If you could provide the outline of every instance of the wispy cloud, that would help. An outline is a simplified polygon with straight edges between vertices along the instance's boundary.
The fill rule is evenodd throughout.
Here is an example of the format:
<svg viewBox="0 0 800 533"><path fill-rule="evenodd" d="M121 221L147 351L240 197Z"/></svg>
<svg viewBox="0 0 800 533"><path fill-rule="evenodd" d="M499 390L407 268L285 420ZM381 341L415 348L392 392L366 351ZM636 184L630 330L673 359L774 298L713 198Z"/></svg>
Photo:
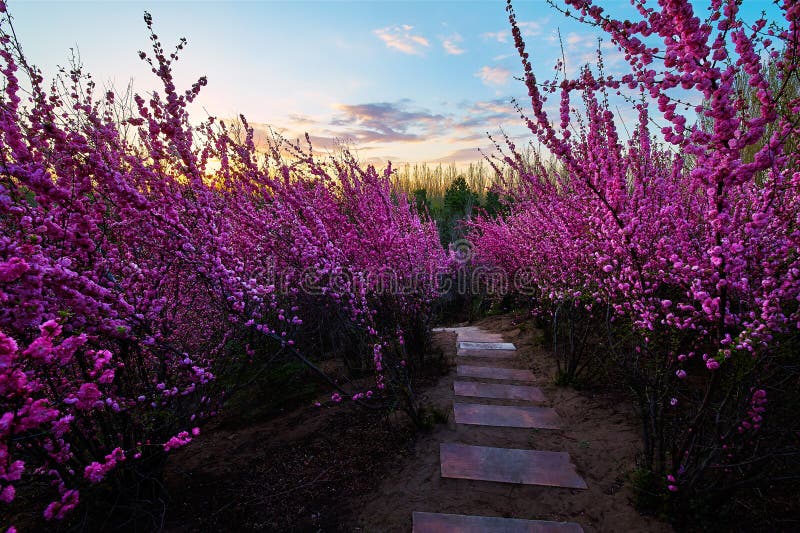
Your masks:
<svg viewBox="0 0 800 533"><path fill-rule="evenodd" d="M340 104L335 107L341 113L331 121L331 125L348 128L350 134L360 142L367 142L416 141L425 139L428 134L436 125L440 125L445 119L444 115L430 113L424 110L408 110L408 100L402 100L394 103L388 102L368 103L351 105L345 104Z"/></svg>
<svg viewBox="0 0 800 533"><path fill-rule="evenodd" d="M543 29L547 24L550 19L544 19L540 21L525 21L517 22L523 37L531 37L541 35ZM495 32L486 32L481 34L481 37L486 40L491 40L501 43L505 43L509 42L511 35L510 29L502 29Z"/></svg>
<svg viewBox="0 0 800 533"><path fill-rule="evenodd" d="M507 30L500 30L496 32L486 32L481 34L481 38L488 40L493 40L502 43L507 43L511 33Z"/></svg>
<svg viewBox="0 0 800 533"><path fill-rule="evenodd" d="M395 25L374 30L374 34L378 36L388 47L409 55L422 55L425 48L429 47L430 43L425 37L412 33L413 26L405 25Z"/></svg>
<svg viewBox="0 0 800 533"><path fill-rule="evenodd" d="M546 27L549 21L549 18L538 21L524 21L518 23L523 36L528 37L541 35L543 28Z"/></svg>
<svg viewBox="0 0 800 533"><path fill-rule="evenodd" d="M470 104L466 110L466 116L458 125L462 127L487 126L496 123L515 121L519 119L518 113L509 100L504 98L485 101L477 101Z"/></svg>
<svg viewBox="0 0 800 533"><path fill-rule="evenodd" d="M509 58L514 56L514 54L501 54L493 57L492 60L495 61L501 61Z"/></svg>
<svg viewBox="0 0 800 533"><path fill-rule="evenodd" d="M580 34L573 32L569 32L564 39L566 44L573 47L578 46L586 48L587 47L597 47L597 36L590 34Z"/></svg>
<svg viewBox="0 0 800 533"><path fill-rule="evenodd" d="M461 55L466 51L458 44L464 41L461 35L457 33L455 33L445 38L442 41L442 45L444 49L446 54L451 55Z"/></svg>
<svg viewBox="0 0 800 533"><path fill-rule="evenodd" d="M431 162L438 163L468 163L482 160L483 156L477 147L472 147L470 148L465 148L456 150L445 156L434 160ZM490 148L483 153L491 152Z"/></svg>
<svg viewBox="0 0 800 533"><path fill-rule="evenodd" d="M502 98L492 100L482 101L463 102L459 105L461 112L454 118L451 130L453 141L472 142L480 140L486 141L486 133L499 127L513 127L519 124L519 114L507 98Z"/></svg>
<svg viewBox="0 0 800 533"><path fill-rule="evenodd" d="M354 150L362 161L382 165L388 160L402 161L454 162L461 163L480 160L477 146L487 146L487 133L501 127L512 136L520 129L519 118L512 104L505 98L466 100L451 103L440 110L421 107L411 99L383 102L332 103L330 113L312 114L289 112L274 130L290 141L297 139L305 147L304 133L308 131L315 153L322 156L346 146ZM255 130L256 145L264 147L271 135L269 125L250 123Z"/></svg>
<svg viewBox="0 0 800 533"><path fill-rule="evenodd" d="M497 67L483 66L479 71L475 73L475 76L479 77L485 85L492 86L498 86L506 84L511 75L511 71L502 67Z"/></svg>
<svg viewBox="0 0 800 533"><path fill-rule="evenodd" d="M288 117L291 123L295 125L302 125L315 124L318 122L311 117L300 113L289 113Z"/></svg>
<svg viewBox="0 0 800 533"><path fill-rule="evenodd" d="M598 46L602 53L605 66L609 73L617 72L613 69L625 63L624 56L613 43L607 40L598 41L598 34L570 32L561 36L566 54L567 72L569 76L576 76L581 66L588 64L595 65L597 60ZM557 45L559 36L553 33L546 38L548 42Z"/></svg>

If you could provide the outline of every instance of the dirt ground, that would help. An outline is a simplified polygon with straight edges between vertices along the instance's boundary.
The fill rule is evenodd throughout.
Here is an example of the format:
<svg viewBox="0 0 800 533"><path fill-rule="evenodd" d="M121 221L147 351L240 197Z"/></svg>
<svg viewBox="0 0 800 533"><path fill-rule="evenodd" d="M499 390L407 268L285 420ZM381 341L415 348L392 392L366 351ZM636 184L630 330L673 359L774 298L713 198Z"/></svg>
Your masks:
<svg viewBox="0 0 800 533"><path fill-rule="evenodd" d="M166 531L262 531L279 532L354 531L350 518L360 512L361 498L374 491L387 472L397 465L413 460L416 434L411 430L411 422L402 412L386 415L384 411L372 412L348 402L331 404L329 391L310 399L302 406L259 421L231 413L215 426L208 427L192 445L169 455L164 481L169 495L164 523ZM448 338L433 338L432 353L442 357L442 349L452 344ZM439 375L422 377L417 385L423 390L437 387ZM433 362L431 372L441 371L443 365ZM315 400L323 403L321 407L314 406Z"/></svg>
<svg viewBox="0 0 800 533"><path fill-rule="evenodd" d="M506 366L532 369L547 401L541 405L555 408L562 420L564 430L542 430L456 425L451 414L449 422L417 440L413 456L400 459L375 492L367 494L355 507L360 511L352 518L355 531L381 532L410 531L412 511L420 511L579 522L586 532L672 532L669 525L638 513L632 505L632 492L626 477L635 467L635 458L639 445L635 415L631 406L617 398L553 386L555 364L539 344L537 331L522 331L512 323L511 316L484 319L473 324L504 334L505 340L516 344L521 360ZM440 478L439 447L440 442L457 442L476 445L560 451L567 451L588 485L588 490L578 490ZM452 373L426 392L427 400L443 409L452 409ZM438 334L452 337L450 357L455 357L455 334ZM469 399L478 403L503 403L495 400Z"/></svg>
<svg viewBox="0 0 800 533"><path fill-rule="evenodd" d="M165 481L171 495L165 524L168 531L321 531L410 532L412 511L421 511L580 522L586 532L672 532L670 526L639 514L632 506L632 493L626 478L634 467L639 442L633 408L617 397L553 386L554 363L539 344L538 331L516 327L509 316L487 318L476 323L491 331L500 332L518 347L520 359L507 365L532 369L547 400L543 405L555 408L563 422L563 430L539 430L455 425L452 414L454 372L419 384L418 391L424 402L450 415L448 422L413 436L403 415L386 416L366 412L351 405L324 407L307 406L270 420L235 429L222 427L206 432L197 443L170 457ZM561 451L567 451L589 487L588 491L440 478L439 444L443 442ZM443 351L451 363L455 363L455 334L439 333L434 338L435 348ZM470 399L475 402L497 403L493 400Z"/></svg>
<svg viewBox="0 0 800 533"><path fill-rule="evenodd" d="M310 406L271 420L236 429L221 427L206 432L197 442L169 458L165 481L170 496L165 523L167 531L268 531L272 532L351 531L346 519L354 512L353 497L374 490L385 466L413 454L413 443L406 419L366 411L345 402L341 405Z"/></svg>

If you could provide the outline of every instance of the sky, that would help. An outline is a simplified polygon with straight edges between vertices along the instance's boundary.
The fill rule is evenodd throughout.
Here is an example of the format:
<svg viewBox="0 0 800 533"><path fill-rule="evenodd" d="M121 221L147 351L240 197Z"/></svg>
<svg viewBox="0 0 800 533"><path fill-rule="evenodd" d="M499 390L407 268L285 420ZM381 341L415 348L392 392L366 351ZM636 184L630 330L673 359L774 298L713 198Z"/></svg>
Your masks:
<svg viewBox="0 0 800 533"><path fill-rule="evenodd" d="M200 120L209 115L227 119L243 113L259 133L272 128L292 139L308 131L317 148L330 149L335 139L343 139L355 148L361 160L374 163L437 162L462 164L480 159L478 148L488 148L487 132L497 134L501 128L513 137L524 138L524 129L510 102L512 96L524 103L527 93L521 80L522 67L511 38L504 1L297 1L196 2L167 0L138 2L7 0L14 26L28 59L50 77L68 60L71 48L78 52L85 69L101 84L123 89L129 82L141 94L156 89L156 79L138 56L138 50L149 50L149 42L142 16L145 10L153 15L155 30L168 50L181 36L189 39L175 70L178 87L188 88L199 76L208 76L208 83L191 109L193 119ZM549 79L561 51L557 35L560 30L569 72L594 59L600 34L554 10L542 0L514 1L514 6L538 78ZM623 58L607 40L601 45L609 73L624 67ZM744 0L745 19L770 5L766 0ZM616 13L630 13L629 0L613 0L600 3Z"/></svg>

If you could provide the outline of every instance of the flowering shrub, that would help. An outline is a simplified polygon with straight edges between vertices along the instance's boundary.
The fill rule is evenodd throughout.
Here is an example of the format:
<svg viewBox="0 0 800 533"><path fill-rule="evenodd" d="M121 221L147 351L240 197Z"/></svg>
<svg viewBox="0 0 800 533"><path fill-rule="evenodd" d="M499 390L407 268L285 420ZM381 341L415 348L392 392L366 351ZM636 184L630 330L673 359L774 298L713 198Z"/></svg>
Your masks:
<svg viewBox="0 0 800 533"><path fill-rule="evenodd" d="M192 127L186 109L207 82L204 77L183 93L175 87L171 69L186 41L181 40L174 52L165 52L146 15L153 53L139 53L163 84L163 92L133 97L130 109L114 91L97 96L95 83L75 65L47 87L39 71L28 64L12 34L4 3L0 2L0 66L5 84L0 109L0 500L11 503L20 484L49 483L57 494L44 510L44 519L62 519L79 504L82 489L108 479L122 492L158 476L166 452L187 445L200 434L199 423L219 410L228 380L215 379L254 359L269 362L287 352L316 368L308 354L319 347L305 335L334 324L365 346L356 356L369 363L376 387L363 391L338 389L333 401L345 394L362 403L379 404L401 398L411 411L416 407L408 385L415 361L405 351L406 337L419 329L435 293L435 272L446 264L434 225L421 221L404 196L391 190L387 173L363 168L349 155L323 163L309 150L273 140L266 156L256 150L252 131L242 118L240 136L215 118ZM381 275L406 290L384 290Z"/></svg>
<svg viewBox="0 0 800 533"><path fill-rule="evenodd" d="M799 133L800 94L797 90L800 5L788 1L781 4L785 27L767 27L766 19L747 24L739 18L737 2L713 0L707 19L701 20L688 0L665 0L656 8L635 0L639 20L616 20L590 0L565 0L563 11L606 32L630 65L630 73L617 77L605 74L601 56L596 71L584 66L577 78L538 82L510 4L508 12L531 101L531 114L522 116L533 135L546 147L556 164L541 158L526 163L508 138L504 161L521 175L523 184L511 191L510 215L500 219L479 218L473 225L475 261L504 267L509 273L523 268L539 290L535 309L544 313L565 303L584 307L603 334L607 361L596 362L619 369L639 398L644 424L644 466L659 475L657 484L677 501L724 501L738 488L752 486L766 470L788 481L798 476L797 420L786 412L797 397L796 341L800 322L800 231L800 168L796 143ZM638 115L638 123L627 141L619 134L609 98L626 96ZM552 119L545 109L549 95L558 96L560 116ZM658 139L649 128L655 120L664 121Z"/></svg>

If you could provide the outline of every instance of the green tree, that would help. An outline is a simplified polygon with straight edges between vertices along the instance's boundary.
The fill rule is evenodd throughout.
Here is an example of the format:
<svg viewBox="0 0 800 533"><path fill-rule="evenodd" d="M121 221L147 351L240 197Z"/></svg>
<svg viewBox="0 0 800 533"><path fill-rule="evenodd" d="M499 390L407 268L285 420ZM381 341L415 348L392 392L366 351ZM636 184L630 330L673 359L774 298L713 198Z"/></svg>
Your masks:
<svg viewBox="0 0 800 533"><path fill-rule="evenodd" d="M414 189L413 194L414 204L416 209L420 216L427 219L431 212L431 202L428 198L427 189L423 188L419 188L415 190Z"/></svg>
<svg viewBox="0 0 800 533"><path fill-rule="evenodd" d="M445 192L444 200L445 214L458 218L466 218L471 214L471 210L474 205L478 204L478 195L471 190L464 177L460 175L452 182Z"/></svg>
<svg viewBox="0 0 800 533"><path fill-rule="evenodd" d="M473 206L480 205L478 195L472 190L463 175L458 175L445 191L442 214L436 219L442 244L446 245L463 236L462 222L470 218Z"/></svg>
<svg viewBox="0 0 800 533"><path fill-rule="evenodd" d="M507 214L509 208L500 200L500 196L496 191L489 190L486 195L486 199L484 208L488 216L495 217Z"/></svg>

